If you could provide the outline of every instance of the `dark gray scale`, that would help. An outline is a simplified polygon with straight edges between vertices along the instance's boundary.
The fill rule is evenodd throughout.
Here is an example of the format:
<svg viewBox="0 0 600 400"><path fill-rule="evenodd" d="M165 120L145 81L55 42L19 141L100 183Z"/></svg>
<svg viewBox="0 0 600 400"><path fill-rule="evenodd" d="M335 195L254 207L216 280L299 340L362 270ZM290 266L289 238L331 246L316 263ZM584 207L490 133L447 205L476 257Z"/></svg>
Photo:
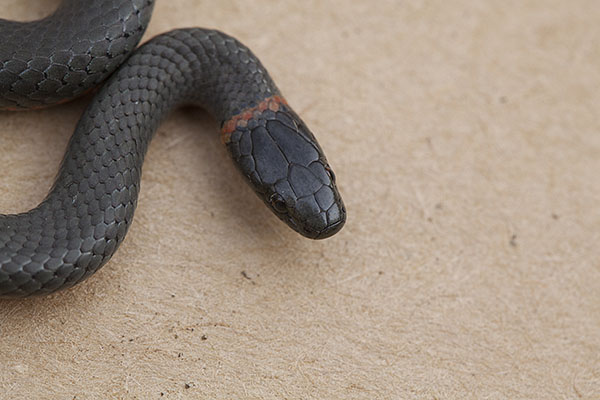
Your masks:
<svg viewBox="0 0 600 400"><path fill-rule="evenodd" d="M149 22L154 5L154 0L64 0L52 15L41 20L30 22L14 22L0 19L0 35L3 39L0 48L0 109L22 109L42 107L71 99L91 89L107 78L127 57L137 46Z"/></svg>
<svg viewBox="0 0 600 400"><path fill-rule="evenodd" d="M279 95L279 91L260 62L247 48L231 37L216 31L200 29L174 30L158 36L137 50L110 78L92 100L80 120L70 141L56 181L46 199L35 209L19 215L0 215L0 297L17 297L46 294L72 286L91 275L107 262L122 242L132 221L139 191L142 165L148 146L157 127L174 107L192 102L209 110L223 124L247 110L254 109L266 99ZM314 137L299 118L288 106L281 104L278 111L255 112L245 127L235 128L227 145L234 162L263 201L293 229L310 238L325 238L339 231L345 220L345 210L327 161ZM134 0L138 7L151 3ZM126 8L118 15L127 15Z"/></svg>

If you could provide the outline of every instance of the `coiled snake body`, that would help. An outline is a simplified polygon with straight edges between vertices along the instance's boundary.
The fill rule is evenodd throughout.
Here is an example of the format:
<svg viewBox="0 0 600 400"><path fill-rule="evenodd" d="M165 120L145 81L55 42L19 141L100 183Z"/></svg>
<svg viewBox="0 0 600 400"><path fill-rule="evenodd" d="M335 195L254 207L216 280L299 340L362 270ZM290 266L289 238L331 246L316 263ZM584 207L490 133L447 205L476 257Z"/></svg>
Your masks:
<svg viewBox="0 0 600 400"><path fill-rule="evenodd" d="M258 59L240 42L218 31L196 28L175 30L156 37L128 56L142 36L151 14L154 0L64 0L55 14L41 21L22 23L0 20L0 34L11 39L0 46L0 107L4 109L22 109L45 106L66 100L85 92L110 76L92 100L78 123L51 191L39 206L28 212L15 215L0 215L0 297L18 297L46 294L72 286L91 275L108 261L123 240L132 220L139 190L143 159L155 130L172 109L182 104L196 104L208 110L222 124L221 136L234 162L258 195L276 215L296 231L309 238L326 238L339 231L345 221L346 213L331 170L319 144L303 122L288 105Z"/></svg>

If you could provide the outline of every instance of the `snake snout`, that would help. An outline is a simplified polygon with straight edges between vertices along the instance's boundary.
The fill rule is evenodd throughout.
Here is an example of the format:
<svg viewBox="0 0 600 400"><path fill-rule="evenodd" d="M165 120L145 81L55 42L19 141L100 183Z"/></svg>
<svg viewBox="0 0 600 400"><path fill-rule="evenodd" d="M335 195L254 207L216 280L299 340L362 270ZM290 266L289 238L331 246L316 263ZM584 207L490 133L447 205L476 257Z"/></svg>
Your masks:
<svg viewBox="0 0 600 400"><path fill-rule="evenodd" d="M346 217L345 207L333 180L325 161L321 160L311 163L309 167L294 165L289 170L288 181L292 190L297 196L294 206L289 215L295 222L289 225L307 238L318 239L330 237L341 229L344 224Z"/></svg>
<svg viewBox="0 0 600 400"><path fill-rule="evenodd" d="M343 205L333 204L327 212L320 211L322 212L311 211L310 215L302 218L303 224L295 227L294 225L290 224L290 226L307 238L316 239L324 239L332 236L339 231L340 231L344 224L346 219L346 213Z"/></svg>

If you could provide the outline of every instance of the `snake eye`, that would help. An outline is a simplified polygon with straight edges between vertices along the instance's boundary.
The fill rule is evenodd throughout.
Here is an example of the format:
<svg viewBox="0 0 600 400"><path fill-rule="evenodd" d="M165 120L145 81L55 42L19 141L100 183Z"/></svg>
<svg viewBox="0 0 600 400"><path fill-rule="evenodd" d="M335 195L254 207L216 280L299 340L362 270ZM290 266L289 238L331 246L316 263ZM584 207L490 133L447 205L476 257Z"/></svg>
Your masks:
<svg viewBox="0 0 600 400"><path fill-rule="evenodd" d="M270 202L272 206L277 212L282 213L286 213L287 211L287 206L283 198L278 194L275 194L271 196Z"/></svg>
<svg viewBox="0 0 600 400"><path fill-rule="evenodd" d="M336 179L336 177L333 171L329 165L327 165L326 164L325 169L330 178L333 183L335 183Z"/></svg>

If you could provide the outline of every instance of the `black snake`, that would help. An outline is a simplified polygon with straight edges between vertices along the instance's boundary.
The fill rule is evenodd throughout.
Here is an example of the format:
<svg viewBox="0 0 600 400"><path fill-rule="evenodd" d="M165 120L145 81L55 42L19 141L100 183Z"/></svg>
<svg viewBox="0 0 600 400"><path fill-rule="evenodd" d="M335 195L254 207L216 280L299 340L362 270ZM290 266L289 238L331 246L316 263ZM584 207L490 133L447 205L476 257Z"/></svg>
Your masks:
<svg viewBox="0 0 600 400"><path fill-rule="evenodd" d="M25 23L0 20L0 34L4 38L0 47L0 109L27 109L47 106L74 98L104 82L78 122L52 189L42 203L31 211L15 215L0 215L0 297L18 297L46 294L72 286L90 276L109 260L123 240L132 221L139 191L143 159L155 130L172 109L183 104L195 104L208 110L222 124L221 136L235 164L257 194L278 217L299 233L313 239L326 238L339 231L346 219L346 212L335 182L335 177L315 137L284 99L263 66L250 50L233 38L217 31L198 28L176 30L157 36L133 52L149 21L155 0L64 0L54 14L40 21Z"/></svg>

